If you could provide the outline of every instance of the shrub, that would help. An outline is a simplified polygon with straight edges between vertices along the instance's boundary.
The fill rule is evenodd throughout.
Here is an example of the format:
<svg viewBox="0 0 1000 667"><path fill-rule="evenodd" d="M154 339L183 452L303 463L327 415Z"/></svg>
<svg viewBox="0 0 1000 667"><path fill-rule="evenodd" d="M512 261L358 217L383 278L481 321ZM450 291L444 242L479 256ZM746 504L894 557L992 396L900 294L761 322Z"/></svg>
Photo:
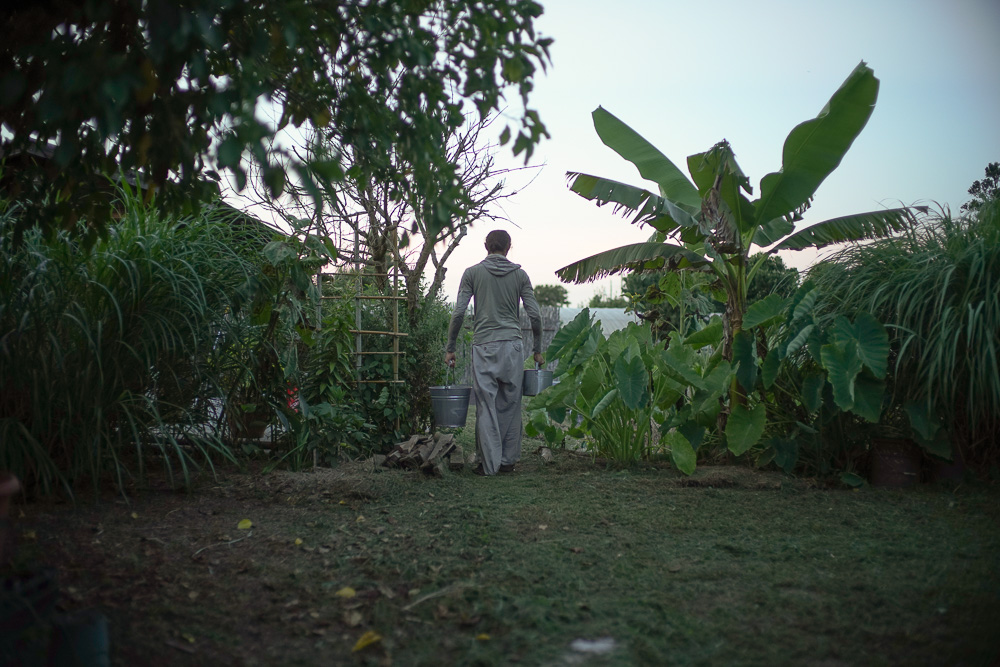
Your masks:
<svg viewBox="0 0 1000 667"><path fill-rule="evenodd" d="M876 315L891 332L890 384L893 399L888 411L905 411L916 437L928 444L954 435L985 456L996 457L997 451L987 452L988 443L1000 442L1000 266L1000 200L992 200L973 213L956 219L945 211L925 218L913 231L899 236L847 247L814 275L828 296L827 304L831 315L868 311Z"/></svg>
<svg viewBox="0 0 1000 667"><path fill-rule="evenodd" d="M166 219L150 211L128 190L123 190L118 205L120 217L90 251L85 251L69 232L43 237L38 231L27 232L19 245L12 243L20 208L9 202L0 202L0 252L6 269L0 277L0 392L0 468L13 470L31 487L46 493L59 485L70 492L87 478L95 483L110 471L120 488L141 472L150 455L178 465L185 475L196 458L210 463L213 454L232 458L231 452L213 437L190 438L189 426L204 422L209 406L205 396L216 381L215 343L226 312L240 309L252 268L237 249L245 245L222 212L207 210L194 218Z"/></svg>

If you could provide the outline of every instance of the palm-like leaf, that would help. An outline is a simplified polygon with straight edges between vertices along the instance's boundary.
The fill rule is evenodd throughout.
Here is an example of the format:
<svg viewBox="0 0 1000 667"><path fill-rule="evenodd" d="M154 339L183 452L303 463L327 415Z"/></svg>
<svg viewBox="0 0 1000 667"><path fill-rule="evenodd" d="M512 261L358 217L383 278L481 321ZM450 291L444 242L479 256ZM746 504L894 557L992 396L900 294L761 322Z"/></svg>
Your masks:
<svg viewBox="0 0 1000 667"><path fill-rule="evenodd" d="M700 210L701 200L696 188L676 166L654 146L627 125L599 106L592 114L596 131L604 143L622 157L635 165L643 177L658 184L662 196L681 206L691 213L695 213Z"/></svg>
<svg viewBox="0 0 1000 667"><path fill-rule="evenodd" d="M647 224L664 233L668 233L679 227L691 227L697 224L693 216L685 210L672 202L645 189L605 178L574 172L566 172L570 190L600 206L613 203L613 213L623 215L632 214L630 222L634 224Z"/></svg>
<svg viewBox="0 0 1000 667"><path fill-rule="evenodd" d="M764 222L790 214L808 203L821 183L838 165L871 116L877 99L879 83L873 71L862 61L834 94L818 116L797 126L786 139L783 149L781 170L767 175L761 181L761 198L755 202L758 222Z"/></svg>
<svg viewBox="0 0 1000 667"><path fill-rule="evenodd" d="M808 227L787 237L770 251L775 252L782 249L797 250L807 248L822 248L832 244L845 242L879 238L904 231L914 223L913 211L926 212L926 207L907 207L862 213L831 219Z"/></svg>
<svg viewBox="0 0 1000 667"><path fill-rule="evenodd" d="M583 283L599 279L627 270L657 270L667 265L677 268L696 269L712 265L704 257L682 247L669 244L645 242L624 246L596 254L557 270L556 273L563 282Z"/></svg>

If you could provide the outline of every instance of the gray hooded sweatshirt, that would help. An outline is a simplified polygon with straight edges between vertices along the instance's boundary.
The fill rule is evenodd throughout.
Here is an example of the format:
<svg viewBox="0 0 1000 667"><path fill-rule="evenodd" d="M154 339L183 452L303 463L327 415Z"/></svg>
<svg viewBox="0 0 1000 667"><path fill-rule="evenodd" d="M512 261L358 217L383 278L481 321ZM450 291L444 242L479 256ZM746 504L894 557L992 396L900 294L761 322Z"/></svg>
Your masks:
<svg viewBox="0 0 1000 667"><path fill-rule="evenodd" d="M531 324L533 336L533 352L541 353L542 327L540 313L529 278L523 269L500 254L489 254L482 262L466 269L461 280L456 306L449 326L447 352L455 352L456 343L470 299L475 297L474 326L474 344L522 339L519 317L519 301L523 303Z"/></svg>

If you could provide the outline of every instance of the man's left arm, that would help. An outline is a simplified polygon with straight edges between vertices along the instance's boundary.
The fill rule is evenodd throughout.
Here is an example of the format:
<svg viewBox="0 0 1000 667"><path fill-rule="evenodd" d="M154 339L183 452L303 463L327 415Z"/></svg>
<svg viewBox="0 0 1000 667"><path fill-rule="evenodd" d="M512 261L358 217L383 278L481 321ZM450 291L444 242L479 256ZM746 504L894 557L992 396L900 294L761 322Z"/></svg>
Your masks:
<svg viewBox="0 0 1000 667"><path fill-rule="evenodd" d="M525 273L520 293L520 298L523 304L531 325L533 337L533 345L534 361L539 364L545 363L541 348L542 344L542 324L539 307L535 298L530 280Z"/></svg>

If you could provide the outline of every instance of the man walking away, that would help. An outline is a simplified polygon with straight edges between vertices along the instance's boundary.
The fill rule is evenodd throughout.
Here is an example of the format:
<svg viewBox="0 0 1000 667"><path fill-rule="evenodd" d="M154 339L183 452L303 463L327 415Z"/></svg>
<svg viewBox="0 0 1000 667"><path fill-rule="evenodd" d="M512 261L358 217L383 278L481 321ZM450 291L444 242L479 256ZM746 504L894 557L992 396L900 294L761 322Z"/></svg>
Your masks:
<svg viewBox="0 0 1000 667"><path fill-rule="evenodd" d="M485 244L488 255L483 261L467 269L462 276L455 310L450 323L445 359L446 364L454 367L456 343L470 299L475 298L473 352L473 388L476 400L476 448L481 463L477 474L493 475L498 472L512 472L520 457L522 434L521 401L524 353L519 317L519 302L523 304L532 326L534 360L538 365L545 362L541 353L542 329L540 313L530 281L525 271L506 258L511 246L511 238L505 230L494 230L487 235Z"/></svg>

